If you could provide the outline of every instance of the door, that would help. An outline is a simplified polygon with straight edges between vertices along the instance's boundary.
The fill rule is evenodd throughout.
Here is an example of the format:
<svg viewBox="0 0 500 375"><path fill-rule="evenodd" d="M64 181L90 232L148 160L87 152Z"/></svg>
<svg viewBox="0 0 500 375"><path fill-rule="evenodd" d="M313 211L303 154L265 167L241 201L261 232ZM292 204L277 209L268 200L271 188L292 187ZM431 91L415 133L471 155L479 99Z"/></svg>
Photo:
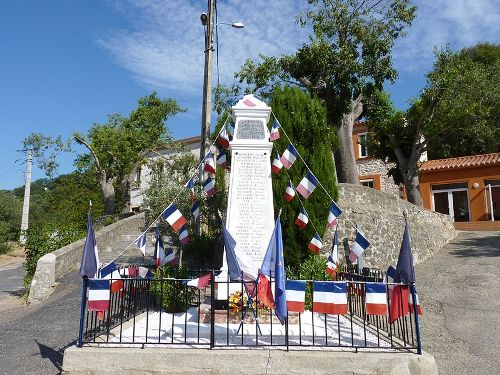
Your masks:
<svg viewBox="0 0 500 375"><path fill-rule="evenodd" d="M434 211L449 215L456 222L466 222L470 221L470 214L468 193L468 189L462 184L448 184L446 185L436 185L432 187L433 207Z"/></svg>

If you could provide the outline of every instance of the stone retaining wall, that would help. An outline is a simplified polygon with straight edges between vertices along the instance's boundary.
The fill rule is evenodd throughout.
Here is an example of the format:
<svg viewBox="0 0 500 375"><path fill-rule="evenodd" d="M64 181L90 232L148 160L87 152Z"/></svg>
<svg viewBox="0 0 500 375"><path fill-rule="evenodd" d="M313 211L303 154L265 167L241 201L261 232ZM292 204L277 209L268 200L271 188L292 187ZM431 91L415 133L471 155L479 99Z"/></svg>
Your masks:
<svg viewBox="0 0 500 375"><path fill-rule="evenodd" d="M412 248L416 264L425 260L457 235L452 221L448 216L418 207L406 201L385 193L363 186L347 184L339 184L339 205L343 211L339 225L340 239L348 238L350 247L353 243L355 231L348 220L358 225L370 243L370 247L365 251L365 266L374 267L386 270L389 265L396 265L402 239L404 227L404 211L408 211L408 219ZM343 246L340 246L339 256L344 257ZM322 249L330 251L329 244Z"/></svg>
<svg viewBox="0 0 500 375"><path fill-rule="evenodd" d="M52 292L56 282L59 278L73 270L78 269L80 265L85 239L84 238L43 256L38 260L36 270L30 288L28 303L38 303L47 298ZM113 248L121 235L136 231L144 226L145 219L144 212L137 215L124 219L103 228L96 232L96 239L100 255L111 253L113 251L117 252L123 250Z"/></svg>

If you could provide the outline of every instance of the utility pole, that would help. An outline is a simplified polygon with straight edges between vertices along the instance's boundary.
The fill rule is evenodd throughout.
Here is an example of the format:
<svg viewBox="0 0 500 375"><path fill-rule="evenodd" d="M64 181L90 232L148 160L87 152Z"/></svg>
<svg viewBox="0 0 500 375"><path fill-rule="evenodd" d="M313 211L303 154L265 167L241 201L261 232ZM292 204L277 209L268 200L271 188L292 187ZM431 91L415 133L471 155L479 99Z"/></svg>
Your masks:
<svg viewBox="0 0 500 375"><path fill-rule="evenodd" d="M28 228L29 215L30 195L31 176L32 170L32 150L28 148L27 153L27 163L25 179L25 188L23 206L21 226L21 232L19 242L23 245L25 244L27 239L25 233Z"/></svg>

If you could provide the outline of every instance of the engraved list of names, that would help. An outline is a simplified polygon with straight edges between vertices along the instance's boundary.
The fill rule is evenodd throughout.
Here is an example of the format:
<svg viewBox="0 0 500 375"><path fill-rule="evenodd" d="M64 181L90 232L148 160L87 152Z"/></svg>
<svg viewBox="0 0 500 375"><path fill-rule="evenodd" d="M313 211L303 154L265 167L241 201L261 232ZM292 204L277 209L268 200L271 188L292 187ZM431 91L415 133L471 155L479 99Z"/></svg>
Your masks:
<svg viewBox="0 0 500 375"><path fill-rule="evenodd" d="M248 254L254 263L258 264L262 261L266 249L261 247L263 243L267 244L269 232L265 222L262 218L263 213L267 211L272 203L269 199L268 192L266 188L270 177L266 173L266 163L269 163L269 155L264 152L245 152L239 151L233 155L234 164L238 166L234 180L233 193L232 197L238 208L235 213L234 223L237 225L234 227L238 250Z"/></svg>

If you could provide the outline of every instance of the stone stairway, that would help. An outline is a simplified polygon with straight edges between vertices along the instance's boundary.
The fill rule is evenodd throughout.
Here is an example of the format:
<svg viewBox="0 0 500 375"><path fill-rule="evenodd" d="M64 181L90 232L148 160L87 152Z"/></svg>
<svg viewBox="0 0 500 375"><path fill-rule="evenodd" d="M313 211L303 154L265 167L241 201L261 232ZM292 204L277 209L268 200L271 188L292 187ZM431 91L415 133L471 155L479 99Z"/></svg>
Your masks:
<svg viewBox="0 0 500 375"><path fill-rule="evenodd" d="M146 254L146 258L144 258L142 253L132 242L143 232L136 230L125 234L121 234L110 247L103 250L100 249L98 243L99 254L101 263L105 264L113 260L114 260L116 264L121 266L134 265L142 265L151 263L151 258L153 254L153 247L151 243L151 235L148 235L148 244ZM122 253L125 248L126 250Z"/></svg>

